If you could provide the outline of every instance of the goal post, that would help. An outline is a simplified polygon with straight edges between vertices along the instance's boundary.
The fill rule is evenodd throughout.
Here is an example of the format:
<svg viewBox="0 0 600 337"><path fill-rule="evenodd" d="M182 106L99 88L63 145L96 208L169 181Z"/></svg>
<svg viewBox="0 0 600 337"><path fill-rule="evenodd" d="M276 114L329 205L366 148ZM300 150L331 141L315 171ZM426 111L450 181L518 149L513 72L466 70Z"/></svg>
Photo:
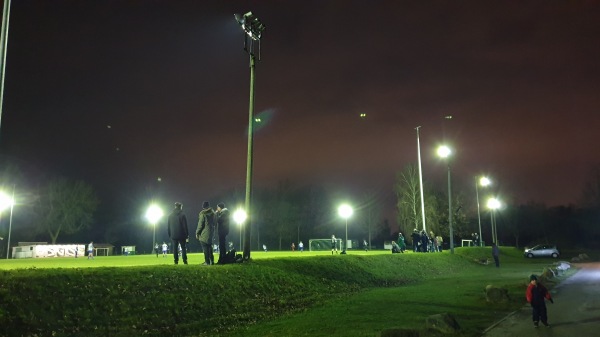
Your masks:
<svg viewBox="0 0 600 337"><path fill-rule="evenodd" d="M309 251L331 251L332 247L332 242L331 238L327 238L329 239L310 239L309 242ZM335 246L339 251L343 250L342 241L342 239L336 238L336 246Z"/></svg>

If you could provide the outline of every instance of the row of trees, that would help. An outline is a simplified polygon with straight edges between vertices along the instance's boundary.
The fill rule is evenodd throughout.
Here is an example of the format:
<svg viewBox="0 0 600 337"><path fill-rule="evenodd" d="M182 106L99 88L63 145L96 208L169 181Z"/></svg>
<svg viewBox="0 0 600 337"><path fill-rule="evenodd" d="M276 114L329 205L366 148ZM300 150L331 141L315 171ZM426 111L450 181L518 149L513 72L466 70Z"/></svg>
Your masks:
<svg viewBox="0 0 600 337"><path fill-rule="evenodd" d="M323 186L305 185L299 186L289 181L280 181L273 188L255 188L253 199L252 248L259 248L264 242L272 249L286 250L291 243L317 238L328 238L333 234L342 238L345 230L344 222L336 212L341 199L332 190ZM130 218L117 219L119 213L114 213L115 219L101 224L94 221L94 215L99 204L99 199L91 186L84 182L58 178L48 182L27 197L30 214L31 230L27 233L32 239L42 236L52 243L61 242L59 238L77 233L92 226L103 237L95 239L116 245L127 244L136 244L135 240L140 240L138 220ZM500 244L520 245L538 242L548 242L572 246L588 246L600 242L600 168L592 171L589 182L583 190L583 202L579 208L573 205L550 208L534 202L523 205L509 205L497 213L497 225ZM348 225L349 239L360 240L365 239L371 245L381 247L384 241L396 239L398 232L403 232L407 238L414 228L422 229L422 219L417 165L409 165L399 172L395 183L397 224L392 226L386 217L385 207L392 204L385 197L385 193L370 191L350 200L355 212ZM446 244L448 236L447 195L444 190L424 181L425 214L427 230L444 237ZM454 211L453 224L456 242L462 238L471 238L471 233L478 232L478 220L475 200L470 199L457 187L452 197ZM229 205L242 204L243 194L239 191L232 191L218 200L232 200ZM17 175L14 169L2 173L2 181L5 187L11 188ZM482 212L483 239L490 243L489 214ZM230 241L235 241L236 229L232 229Z"/></svg>
<svg viewBox="0 0 600 337"><path fill-rule="evenodd" d="M544 204L532 202L522 205L507 205L496 213L498 239L501 244L520 246L538 243L554 243L564 246L592 247L600 243L600 167L593 167L590 171L588 181L583 189L582 198L579 206L571 205L547 208ZM416 165L410 164L398 173L395 191L397 196L398 222L400 231L411 233L415 228L422 229L422 219L418 173ZM448 213L448 199L447 192L436 188L424 181L425 218L427 231L432 231L447 238L449 234ZM479 231L479 222L475 199L469 199L464 191L459 188L452 194L453 206L453 226L455 239L470 239L472 234ZM489 211L483 209L481 216L483 239L491 242Z"/></svg>

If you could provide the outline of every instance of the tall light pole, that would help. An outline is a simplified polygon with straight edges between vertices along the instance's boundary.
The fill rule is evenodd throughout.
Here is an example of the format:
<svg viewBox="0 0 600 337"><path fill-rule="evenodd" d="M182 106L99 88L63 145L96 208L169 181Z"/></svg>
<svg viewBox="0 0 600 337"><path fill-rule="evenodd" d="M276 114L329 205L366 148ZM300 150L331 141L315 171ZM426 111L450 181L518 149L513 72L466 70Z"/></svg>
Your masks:
<svg viewBox="0 0 600 337"><path fill-rule="evenodd" d="M348 218L353 215L353 211L352 207L346 204L342 204L338 209L338 213L341 217L345 219L345 238L344 249L342 253L343 254L347 253L346 252L347 245L348 239Z"/></svg>
<svg viewBox="0 0 600 337"><path fill-rule="evenodd" d="M476 177L475 181L477 205L478 218L479 230L479 243L481 248L483 246L482 233L481 223L480 210L480 206L478 192L478 186L480 185L484 187L488 186L492 183L491 182L487 177L483 176L479 177Z"/></svg>
<svg viewBox="0 0 600 337"><path fill-rule="evenodd" d="M0 88L0 124L2 115L3 107L4 85L6 64L7 44L8 38L9 24L10 14L11 0L4 0L1 32L0 35Z"/></svg>
<svg viewBox="0 0 600 337"><path fill-rule="evenodd" d="M156 225L159 220L163 217L164 213L162 209L157 205L155 204L151 204L153 205L150 205L146 212L146 219L152 224L153 228L153 241L152 245L151 252L155 249L156 241Z"/></svg>
<svg viewBox="0 0 600 337"><path fill-rule="evenodd" d="M6 193L2 192L0 192L0 211L2 211L7 208L10 207L9 229L8 233L7 244L7 254L6 259L9 259L10 245L11 234L12 224L13 213L14 201L15 188L13 184L13 190L12 197L9 197Z"/></svg>
<svg viewBox="0 0 600 337"><path fill-rule="evenodd" d="M242 247L242 228L245 221L247 220L248 216L246 212L243 209L239 209L234 212L233 217L235 222L237 223L240 230L240 250Z"/></svg>
<svg viewBox="0 0 600 337"><path fill-rule="evenodd" d="M448 194L449 212L448 210L449 216L449 226L450 246L451 254L454 254L454 248L453 225L452 209L451 186L451 169L449 157L452 153L451 149L447 146L443 145L438 148L437 153L439 157L446 159L447 163L448 181Z"/></svg>
<svg viewBox="0 0 600 337"><path fill-rule="evenodd" d="M498 244L497 228L496 224L495 215L495 211L501 206L501 202L498 199L494 198L489 198L487 202L487 206L491 211L491 222L492 232L494 243Z"/></svg>
<svg viewBox="0 0 600 337"><path fill-rule="evenodd" d="M260 62L260 44L262 33L266 28L252 12L248 12L242 15L236 13L234 17L244 31L244 50L249 54L250 60L250 91L249 104L248 127L247 173L246 178L245 210L251 214L252 175L253 161L253 134L254 112L254 92L255 70L256 53L258 53L258 59ZM246 226L245 231L243 256L244 260L250 260L250 226ZM250 225L250 216L248 213L248 222Z"/></svg>
<svg viewBox="0 0 600 337"><path fill-rule="evenodd" d="M415 128L417 132L417 140L418 160L419 178L420 184L420 188L421 208L422 214L423 230L426 231L425 211L424 202L423 180L422 177L421 155L420 147L419 130L422 126L419 126Z"/></svg>

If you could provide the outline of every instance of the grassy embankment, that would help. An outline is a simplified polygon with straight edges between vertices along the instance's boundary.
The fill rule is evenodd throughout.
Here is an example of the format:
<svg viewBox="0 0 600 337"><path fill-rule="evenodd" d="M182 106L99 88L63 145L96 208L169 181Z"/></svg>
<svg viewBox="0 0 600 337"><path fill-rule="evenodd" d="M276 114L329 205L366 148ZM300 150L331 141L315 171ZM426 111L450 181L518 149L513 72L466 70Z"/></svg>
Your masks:
<svg viewBox="0 0 600 337"><path fill-rule="evenodd" d="M455 254L401 254L352 252L346 256L306 253L302 255L253 253L253 262L248 264L205 267L194 265L171 266L171 257L158 259L151 255L123 257L100 257L93 261L83 259L11 260L0 263L0 299L0 335L13 336L51 335L118 336L152 335L159 336L207 336L212 335L235 336L378 336L382 329L396 326L422 328L428 315L445 312L453 314L461 325L463 336L475 336L497 319L522 305L528 275L533 272L540 273L552 260L524 260L520 249L502 248L502 268L478 264L473 260L490 256L490 248L458 248ZM484 290L487 284L507 287L512 301L498 306L486 304ZM192 255L189 262L200 262L200 256Z"/></svg>

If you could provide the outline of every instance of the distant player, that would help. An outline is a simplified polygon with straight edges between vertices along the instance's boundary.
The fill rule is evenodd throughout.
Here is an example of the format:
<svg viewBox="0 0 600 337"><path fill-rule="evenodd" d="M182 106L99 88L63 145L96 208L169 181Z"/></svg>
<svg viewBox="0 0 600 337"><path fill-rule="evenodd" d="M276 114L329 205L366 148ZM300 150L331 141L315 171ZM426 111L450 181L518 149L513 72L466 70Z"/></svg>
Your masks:
<svg viewBox="0 0 600 337"><path fill-rule="evenodd" d="M91 259L94 259L94 250L93 241L91 241L88 245L88 261L91 257Z"/></svg>
<svg viewBox="0 0 600 337"><path fill-rule="evenodd" d="M267 247L264 243L262 246L264 250L264 252L267 252Z"/></svg>
<svg viewBox="0 0 600 337"><path fill-rule="evenodd" d="M336 244L336 240L335 235L332 235L331 242L331 247L332 255L334 254L334 250L337 255L338 253L338 252Z"/></svg>
<svg viewBox="0 0 600 337"><path fill-rule="evenodd" d="M163 257L166 257L168 248L168 245L164 242L163 241L162 247L162 251Z"/></svg>
<svg viewBox="0 0 600 337"><path fill-rule="evenodd" d="M298 245L300 252L304 252L303 251L304 246L302 241L300 241Z"/></svg>

